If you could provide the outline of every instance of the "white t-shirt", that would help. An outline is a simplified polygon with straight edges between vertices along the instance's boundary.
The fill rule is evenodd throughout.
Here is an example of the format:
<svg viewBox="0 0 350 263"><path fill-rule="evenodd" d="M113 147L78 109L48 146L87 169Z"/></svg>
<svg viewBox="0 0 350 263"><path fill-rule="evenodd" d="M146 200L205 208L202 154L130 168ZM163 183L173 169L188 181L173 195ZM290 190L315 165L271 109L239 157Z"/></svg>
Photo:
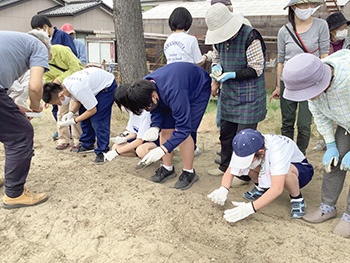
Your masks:
<svg viewBox="0 0 350 263"><path fill-rule="evenodd" d="M106 88L110 86L114 80L114 76L106 71L95 67L91 67L74 73L65 79L62 84L63 84L75 100L79 101L86 109L86 110L90 110L96 106L98 102L95 96L101 91Z"/></svg>
<svg viewBox="0 0 350 263"><path fill-rule="evenodd" d="M303 154L299 149L295 142L287 137L280 135L266 134L268 135L263 135L265 139L265 143L266 151L265 158L261 165L261 170L259 174L259 187L271 187L271 180L270 176L279 175L283 175L287 174L290 168L290 163L300 163L306 158ZM234 168L234 165L231 161L230 165L231 169L231 174L238 176L247 175L250 169L240 169Z"/></svg>
<svg viewBox="0 0 350 263"><path fill-rule="evenodd" d="M179 33L172 33L167 39L164 45L164 53L166 57L168 64L175 62L188 62L192 63L197 64L203 61L203 58L200 51L197 39L193 36L189 35L183 31Z"/></svg>
<svg viewBox="0 0 350 263"><path fill-rule="evenodd" d="M137 135L136 139L137 138L142 138L145 132L149 129L150 129L151 123L151 115L149 111L143 110L143 111L140 116L133 114L131 111L129 114L129 120L127 126L127 130L132 133L136 133Z"/></svg>

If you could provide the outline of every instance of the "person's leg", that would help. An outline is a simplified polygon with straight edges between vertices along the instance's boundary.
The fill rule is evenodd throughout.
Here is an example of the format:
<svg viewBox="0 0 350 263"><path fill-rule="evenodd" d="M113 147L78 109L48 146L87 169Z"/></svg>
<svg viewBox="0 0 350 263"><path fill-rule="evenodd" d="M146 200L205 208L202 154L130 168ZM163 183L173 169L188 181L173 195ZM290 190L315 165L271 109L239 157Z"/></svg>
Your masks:
<svg viewBox="0 0 350 263"><path fill-rule="evenodd" d="M9 197L14 198L20 196L23 192L26 180L30 167L31 160L33 153L33 138L34 132L32 126L25 116L20 111L11 98L5 92L0 90L0 136L0 141L4 144L5 152L5 194Z"/></svg>
<svg viewBox="0 0 350 263"><path fill-rule="evenodd" d="M57 105L53 105L52 110L52 114L55 120L57 121L57 117L58 107Z"/></svg>
<svg viewBox="0 0 350 263"><path fill-rule="evenodd" d="M280 100L280 105L282 117L282 121L281 134L293 140L294 140L294 127L296 115L297 106L297 102L291 101L284 98L283 98L282 94L283 94L285 88L284 83L285 82L281 81L281 86L280 95L281 93Z"/></svg>
<svg viewBox="0 0 350 263"><path fill-rule="evenodd" d="M82 131L81 138L80 136L81 147L86 149L90 148L94 148L95 140L96 135L91 123L91 118L89 118L80 122ZM82 105L79 110L79 115L83 114L86 110Z"/></svg>
<svg viewBox="0 0 350 263"><path fill-rule="evenodd" d="M333 233L337 235L339 235L343 237L348 238L350 237L350 187L349 190L347 201L347 208L345 212L333 230Z"/></svg>
<svg viewBox="0 0 350 263"><path fill-rule="evenodd" d="M302 101L304 102L299 102L299 107L297 123L298 130L297 139L297 145L304 155L306 154L306 150L308 147L311 134L312 115L308 107L308 102L306 101Z"/></svg>
<svg viewBox="0 0 350 263"><path fill-rule="evenodd" d="M237 123L230 122L225 120L221 120L221 129L220 133L221 149L221 163L219 169L223 172L225 172L229 165L231 159L232 153L232 141L237 132L238 127Z"/></svg>
<svg viewBox="0 0 350 263"><path fill-rule="evenodd" d="M144 143L138 147L136 149L136 153L138 157L142 159L145 155L149 153L151 150L156 148L158 146L155 143L151 142L148 142Z"/></svg>
<svg viewBox="0 0 350 263"><path fill-rule="evenodd" d="M66 105L62 106L58 106L57 119L58 141L58 145L56 148L56 149L61 150L68 148L70 139L70 134L69 127L67 126L60 126L58 123L58 122L62 121L62 117L69 112L69 105Z"/></svg>
<svg viewBox="0 0 350 263"><path fill-rule="evenodd" d="M323 176L321 195L321 206L317 209L313 211L307 213L303 218L305 220L312 223L319 223L331 218L336 217L337 211L335 206L343 187L346 174L346 171L340 170L340 166L342 159L346 153L350 150L350 134L345 134L346 130L342 127L338 126L336 130L335 137L336 143L339 153L339 161L337 166L331 168L330 173L327 173L324 169Z"/></svg>
<svg viewBox="0 0 350 263"><path fill-rule="evenodd" d="M5 152L5 195L3 201L3 206L8 209L34 205L41 203L47 200L47 194L33 194L28 191L25 191L24 186L30 167L31 159L33 155L33 140L34 132L31 124L13 101L6 93L4 90L0 90L0 141L4 144Z"/></svg>
<svg viewBox="0 0 350 263"><path fill-rule="evenodd" d="M160 138L159 136L160 141L160 145L164 144L167 140L171 138L172 134L174 131L174 129L162 129L160 133ZM173 155L174 151L173 151L170 153L165 154L162 158L163 164L165 166L172 166L173 164ZM192 153L193 155L193 150Z"/></svg>
<svg viewBox="0 0 350 263"><path fill-rule="evenodd" d="M82 131L80 123L73 125L71 125L71 129L73 141L74 145L76 145L80 143L80 137L82 133ZM77 118L79 116L78 113L75 113L72 118ZM72 99L70 103L73 103L73 101Z"/></svg>
<svg viewBox="0 0 350 263"><path fill-rule="evenodd" d="M190 170L194 169L193 168L194 153L193 155L194 147L194 142L191 135L189 135L186 139L185 141L184 141L179 145L180 151L181 156L183 164L183 169Z"/></svg>
<svg viewBox="0 0 350 263"><path fill-rule="evenodd" d="M112 106L114 102L113 97L113 93L117 86L115 80L112 85L105 91L99 93L96 97L98 103L96 107L98 111L94 115L90 117L91 123L96 135L97 141L97 147L95 150L95 154L98 155L109 150L110 130L111 114Z"/></svg>
<svg viewBox="0 0 350 263"><path fill-rule="evenodd" d="M217 101L217 108L216 121L216 125L220 133L221 127L221 106L220 93L219 93Z"/></svg>

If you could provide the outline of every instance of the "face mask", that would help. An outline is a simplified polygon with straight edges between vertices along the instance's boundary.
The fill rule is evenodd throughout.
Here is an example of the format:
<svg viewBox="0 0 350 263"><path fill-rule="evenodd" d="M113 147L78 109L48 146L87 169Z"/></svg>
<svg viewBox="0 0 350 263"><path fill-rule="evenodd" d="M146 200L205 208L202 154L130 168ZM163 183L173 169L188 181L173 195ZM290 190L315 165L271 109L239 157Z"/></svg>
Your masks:
<svg viewBox="0 0 350 263"><path fill-rule="evenodd" d="M310 18L313 13L314 13L315 9L313 8L304 9L300 9L296 7L294 11L296 15L300 20L304 21Z"/></svg>
<svg viewBox="0 0 350 263"><path fill-rule="evenodd" d="M261 159L258 159L258 158L250 164L249 169L254 169L260 165L261 163Z"/></svg>
<svg viewBox="0 0 350 263"><path fill-rule="evenodd" d="M150 112L157 108L157 107L159 103L159 99L157 99L157 103L154 103L152 99L152 104L150 108L145 110L149 112Z"/></svg>
<svg viewBox="0 0 350 263"><path fill-rule="evenodd" d="M65 106L69 104L70 100L70 98L65 96L64 95L64 100L61 100L60 98L62 105L60 106Z"/></svg>
<svg viewBox="0 0 350 263"><path fill-rule="evenodd" d="M347 29L342 30L336 31L335 39L338 40L343 40L347 37L348 33Z"/></svg>

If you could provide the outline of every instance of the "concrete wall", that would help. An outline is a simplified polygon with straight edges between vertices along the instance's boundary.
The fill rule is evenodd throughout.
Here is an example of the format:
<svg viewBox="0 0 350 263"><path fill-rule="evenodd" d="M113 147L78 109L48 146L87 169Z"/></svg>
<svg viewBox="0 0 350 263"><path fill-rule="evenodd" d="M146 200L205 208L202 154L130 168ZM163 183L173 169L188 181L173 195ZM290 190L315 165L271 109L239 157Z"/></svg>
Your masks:
<svg viewBox="0 0 350 263"><path fill-rule="evenodd" d="M50 0L33 0L27 1L10 7L1 9L0 12L0 30L6 30L24 32L31 30L30 23L32 16L36 15L38 11L50 8L56 6L54 2Z"/></svg>

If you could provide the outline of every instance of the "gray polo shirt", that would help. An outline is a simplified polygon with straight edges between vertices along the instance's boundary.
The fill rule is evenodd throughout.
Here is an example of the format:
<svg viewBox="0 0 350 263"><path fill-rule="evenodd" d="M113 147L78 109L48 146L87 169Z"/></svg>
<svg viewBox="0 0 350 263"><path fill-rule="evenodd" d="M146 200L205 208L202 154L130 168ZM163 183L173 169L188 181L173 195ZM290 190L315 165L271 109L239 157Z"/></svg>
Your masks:
<svg viewBox="0 0 350 263"><path fill-rule="evenodd" d="M330 36L328 26L326 21L315 17L313 23L307 32L299 34L302 41L310 53L318 57L322 54L328 54L330 46ZM296 55L304 52L295 42L285 27L284 26L279 29L278 35L278 56L277 63L284 63ZM295 34L291 24L289 22L287 25L290 30Z"/></svg>
<svg viewBox="0 0 350 263"><path fill-rule="evenodd" d="M6 90L10 88L14 81L24 74L27 70L34 66L39 66L45 68L45 71L49 70L48 59L48 51L45 45L38 39L28 34L18 32L6 31L0 31L0 89L4 89Z"/></svg>

